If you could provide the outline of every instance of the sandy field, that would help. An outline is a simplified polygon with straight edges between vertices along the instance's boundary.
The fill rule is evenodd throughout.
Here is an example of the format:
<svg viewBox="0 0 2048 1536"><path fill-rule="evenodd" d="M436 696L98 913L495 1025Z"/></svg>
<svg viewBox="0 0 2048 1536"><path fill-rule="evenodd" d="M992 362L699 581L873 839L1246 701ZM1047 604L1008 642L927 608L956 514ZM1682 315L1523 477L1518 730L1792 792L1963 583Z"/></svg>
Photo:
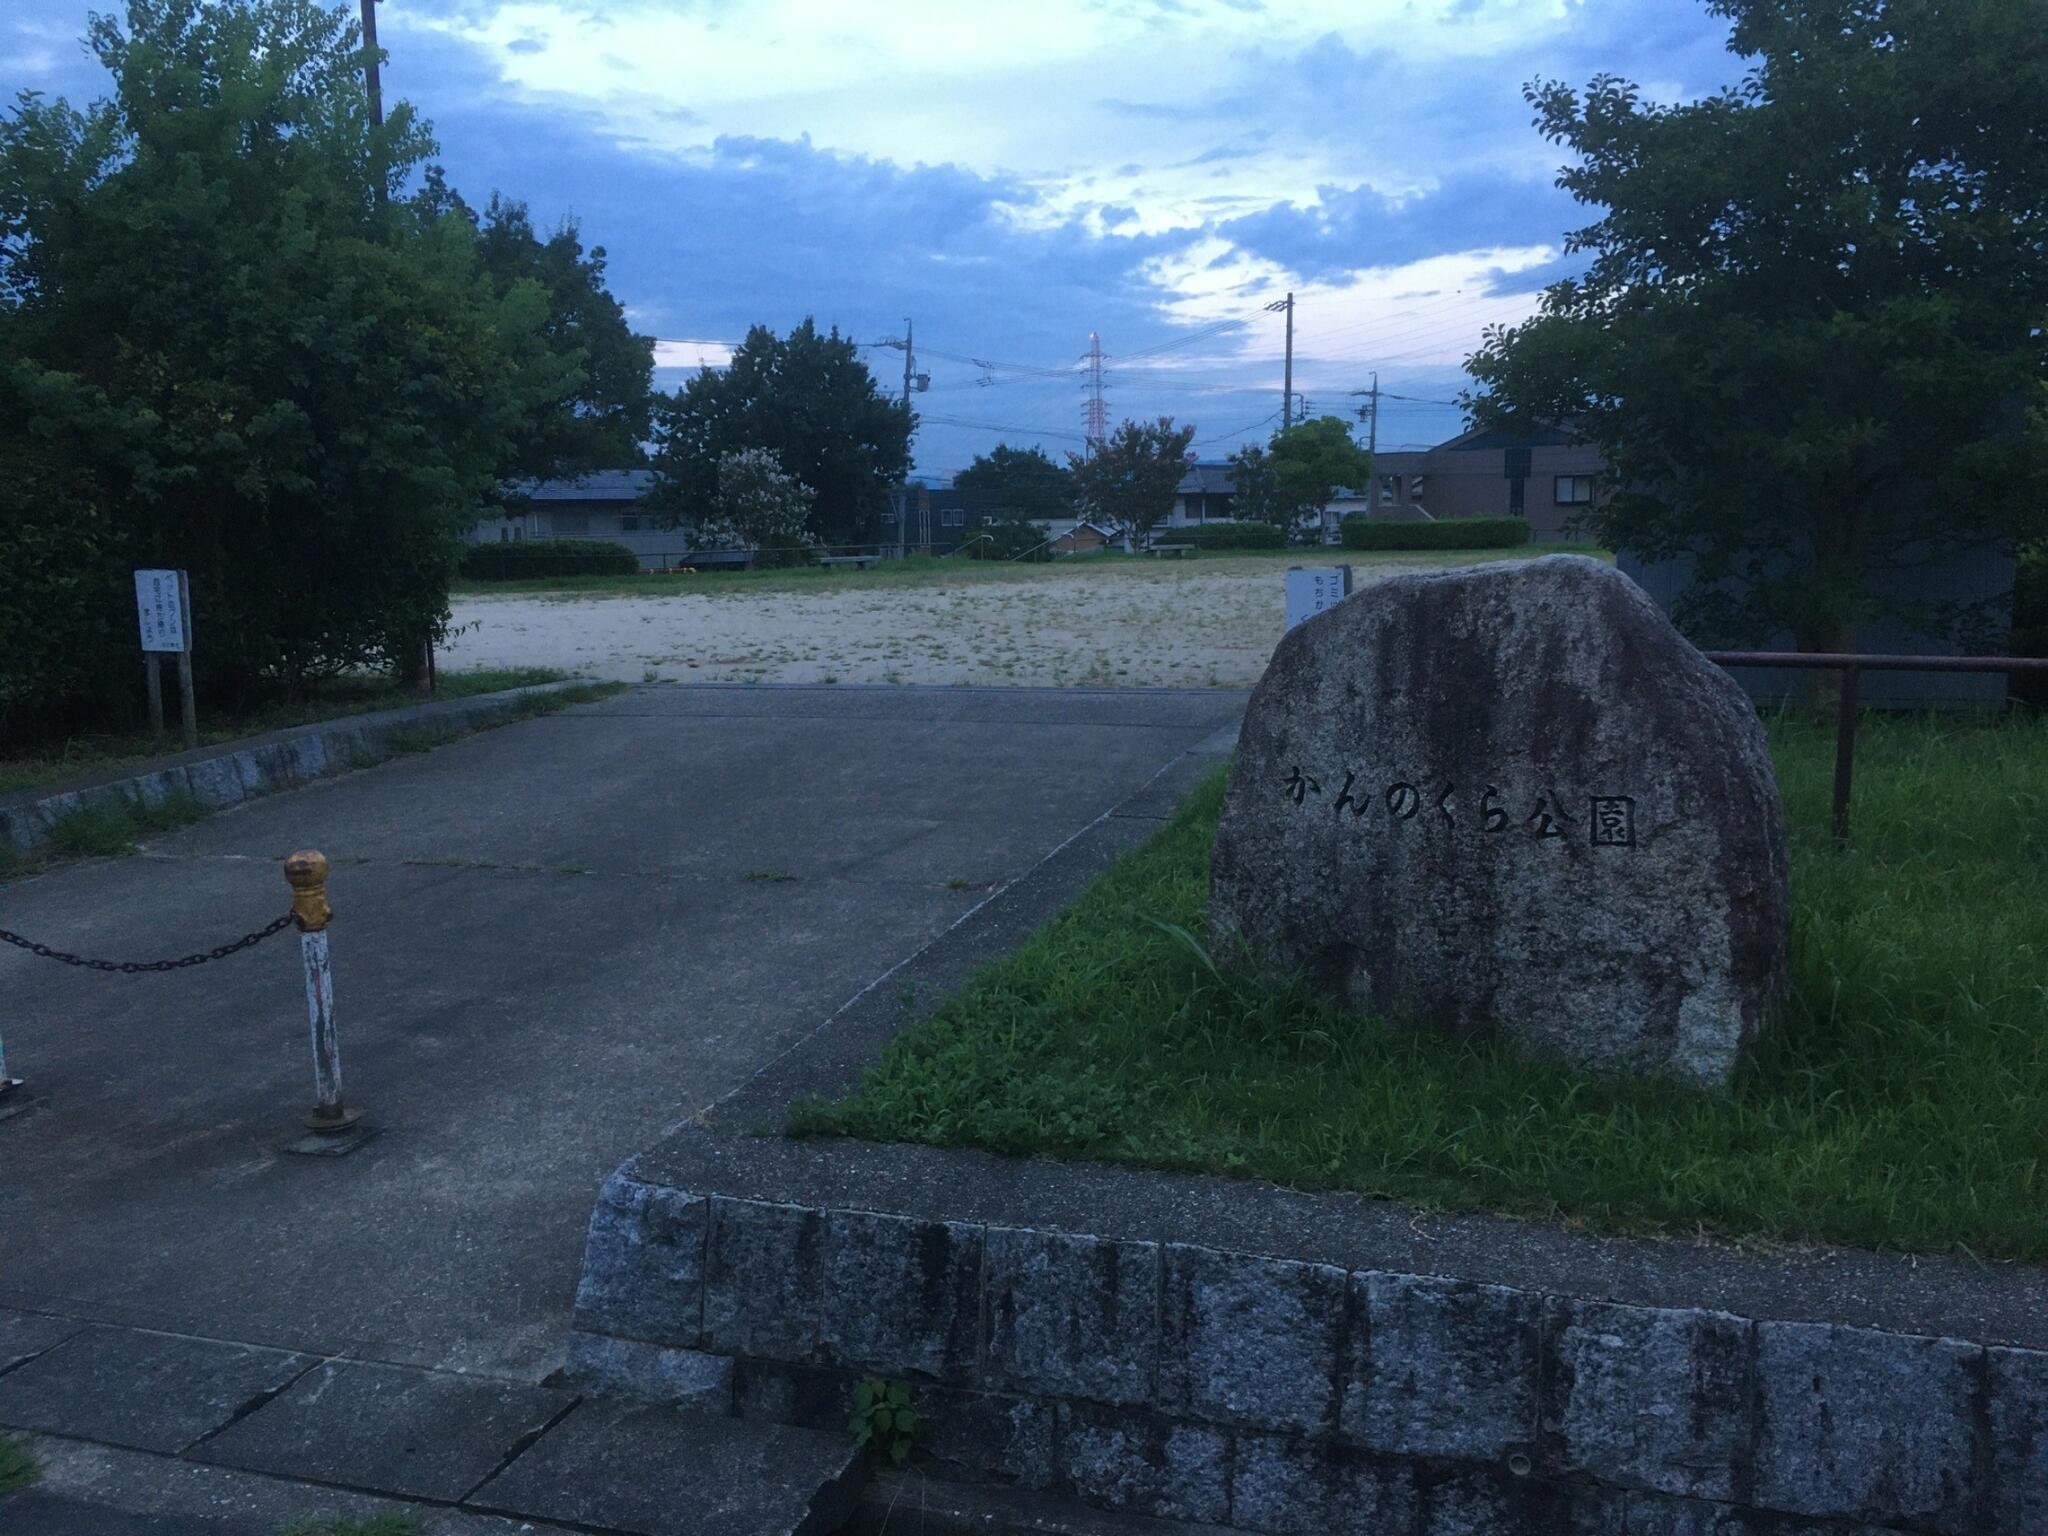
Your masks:
<svg viewBox="0 0 2048 1536"><path fill-rule="evenodd" d="M1153 563L1111 562L1014 568L1001 575L969 566L958 579L847 573L758 586L678 576L675 594L614 596L578 592L457 596L452 607L457 633L439 654L448 668L548 666L603 679L648 681L1057 686L1246 687L1256 682L1283 630L1283 573L1288 564L1337 564L1338 557L1303 551L1296 559L1215 557ZM1456 557L1405 557L1366 564L1353 557L1356 584L1403 571L1466 563Z"/></svg>

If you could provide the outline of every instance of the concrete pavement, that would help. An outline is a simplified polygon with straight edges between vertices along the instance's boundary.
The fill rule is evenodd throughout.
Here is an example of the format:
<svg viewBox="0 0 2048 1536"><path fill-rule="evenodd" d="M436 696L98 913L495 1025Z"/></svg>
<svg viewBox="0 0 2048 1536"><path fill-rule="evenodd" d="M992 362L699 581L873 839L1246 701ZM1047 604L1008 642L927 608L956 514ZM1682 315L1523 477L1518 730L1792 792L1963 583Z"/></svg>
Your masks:
<svg viewBox="0 0 2048 1536"><path fill-rule="evenodd" d="M598 1183L621 1160L730 1089L1182 751L1237 718L1243 695L1209 692L650 687L242 807L157 841L138 857L76 865L0 888L0 925L79 953L138 960L207 948L260 926L288 904L278 859L309 845L332 858L334 972L348 1090L382 1134L345 1159L282 1156L311 1093L295 936L189 971L134 977L99 975L0 950L0 1010L11 1068L42 1101L37 1111L0 1124L0 1305L298 1352L535 1381L561 1364L584 1227Z"/></svg>

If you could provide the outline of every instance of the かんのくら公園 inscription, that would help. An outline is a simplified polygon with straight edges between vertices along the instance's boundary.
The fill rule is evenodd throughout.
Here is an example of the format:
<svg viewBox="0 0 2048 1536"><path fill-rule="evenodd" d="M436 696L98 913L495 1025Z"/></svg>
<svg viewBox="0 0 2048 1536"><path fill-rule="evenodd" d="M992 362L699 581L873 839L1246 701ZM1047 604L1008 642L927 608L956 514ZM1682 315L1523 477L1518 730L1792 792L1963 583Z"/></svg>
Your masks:
<svg viewBox="0 0 2048 1536"><path fill-rule="evenodd" d="M1566 809L1564 799L1539 794L1518 818L1525 802L1513 800L1494 784L1462 785L1452 781L1434 785L1399 779L1383 783L1361 783L1355 770L1345 770L1343 783L1327 800L1334 814L1360 821L1371 816L1395 826L1420 819L1447 827L1472 826L1484 834L1502 834L1516 827L1537 840L1567 839L1585 826L1591 847L1637 847L1633 796L1608 793L1586 795L1570 803L1586 805L1583 815ZM1321 778L1295 763L1281 785L1284 796L1298 807L1325 798Z"/></svg>

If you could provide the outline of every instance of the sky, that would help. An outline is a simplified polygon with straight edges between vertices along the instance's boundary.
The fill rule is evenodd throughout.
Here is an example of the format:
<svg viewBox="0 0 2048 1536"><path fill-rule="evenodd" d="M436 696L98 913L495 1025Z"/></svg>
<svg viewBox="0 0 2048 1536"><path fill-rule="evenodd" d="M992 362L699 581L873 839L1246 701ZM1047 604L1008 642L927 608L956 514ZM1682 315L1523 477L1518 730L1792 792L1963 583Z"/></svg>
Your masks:
<svg viewBox="0 0 2048 1536"><path fill-rule="evenodd" d="M526 201L543 229L570 220L607 252L611 285L638 331L657 337L657 384L670 389L761 322L783 332L808 315L857 339L885 387L901 391L906 320L930 388L917 394L916 469L944 479L999 442L1040 446L1056 458L1084 447L1087 353L1100 337L1108 417L1192 421L1205 460L1268 438L1281 415L1285 315L1267 307L1294 294L1294 387L1309 413L1356 416L1377 373L1380 448L1422 446L1458 432L1462 363L1486 328L1532 314L1542 285L1573 269L1563 237L1594 217L1553 185L1562 153L1533 129L1525 82L1621 74L1655 100L1695 99L1739 78L1722 23L1690 0L517 0L381 0L386 99L407 99L432 123L450 180L475 205L497 191ZM94 0L0 0L0 99L29 89L82 102L105 93L107 81L80 42Z"/></svg>

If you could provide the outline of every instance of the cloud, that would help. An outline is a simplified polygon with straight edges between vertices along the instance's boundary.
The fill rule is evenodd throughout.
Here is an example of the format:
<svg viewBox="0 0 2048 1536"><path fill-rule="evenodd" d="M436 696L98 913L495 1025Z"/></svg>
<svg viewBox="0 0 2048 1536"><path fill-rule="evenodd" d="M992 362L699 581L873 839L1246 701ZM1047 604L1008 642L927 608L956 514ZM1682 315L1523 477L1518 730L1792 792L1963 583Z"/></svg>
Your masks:
<svg viewBox="0 0 2048 1536"><path fill-rule="evenodd" d="M1447 252L1470 251L1539 240L1557 242L1565 231L1586 222L1583 210L1555 186L1483 170L1458 173L1431 190L1404 197L1389 197L1368 186L1322 188L1315 204L1276 203L1257 213L1222 221L1215 232L1245 251L1311 278L1324 278L1365 267L1394 266Z"/></svg>
<svg viewBox="0 0 2048 1536"><path fill-rule="evenodd" d="M1378 366L1384 385L1419 369L1405 393L1447 399L1479 324L1524 313L1536 288L1571 270L1560 236L1590 217L1551 185L1559 152L1531 131L1523 81L1620 72L1657 98L1702 94L1739 75L1718 17L1670 0L1304 0L1263 8L1254 0L1047 0L1031 7L946 0L831 9L827 22L796 0L408 0L384 8L385 87L433 120L452 182L479 204L496 188L526 201L543 227L569 216L609 252L612 285L641 327L665 339L664 370L688 368L759 321L783 330L808 314L869 341L898 332L907 313L929 350L931 414L992 422L1057 450L1079 426L1079 384L1061 373L1096 332L1124 355L1296 291L1299 382L1340 402ZM1271 413L1279 391L1279 317L1119 368L1111 409L1140 416L1180 407L1210 435ZM95 0L0 0L0 100L24 86L85 101L107 88L78 41ZM919 434L920 463L956 468L994 436L934 422ZM940 353L1053 370L983 370Z"/></svg>

